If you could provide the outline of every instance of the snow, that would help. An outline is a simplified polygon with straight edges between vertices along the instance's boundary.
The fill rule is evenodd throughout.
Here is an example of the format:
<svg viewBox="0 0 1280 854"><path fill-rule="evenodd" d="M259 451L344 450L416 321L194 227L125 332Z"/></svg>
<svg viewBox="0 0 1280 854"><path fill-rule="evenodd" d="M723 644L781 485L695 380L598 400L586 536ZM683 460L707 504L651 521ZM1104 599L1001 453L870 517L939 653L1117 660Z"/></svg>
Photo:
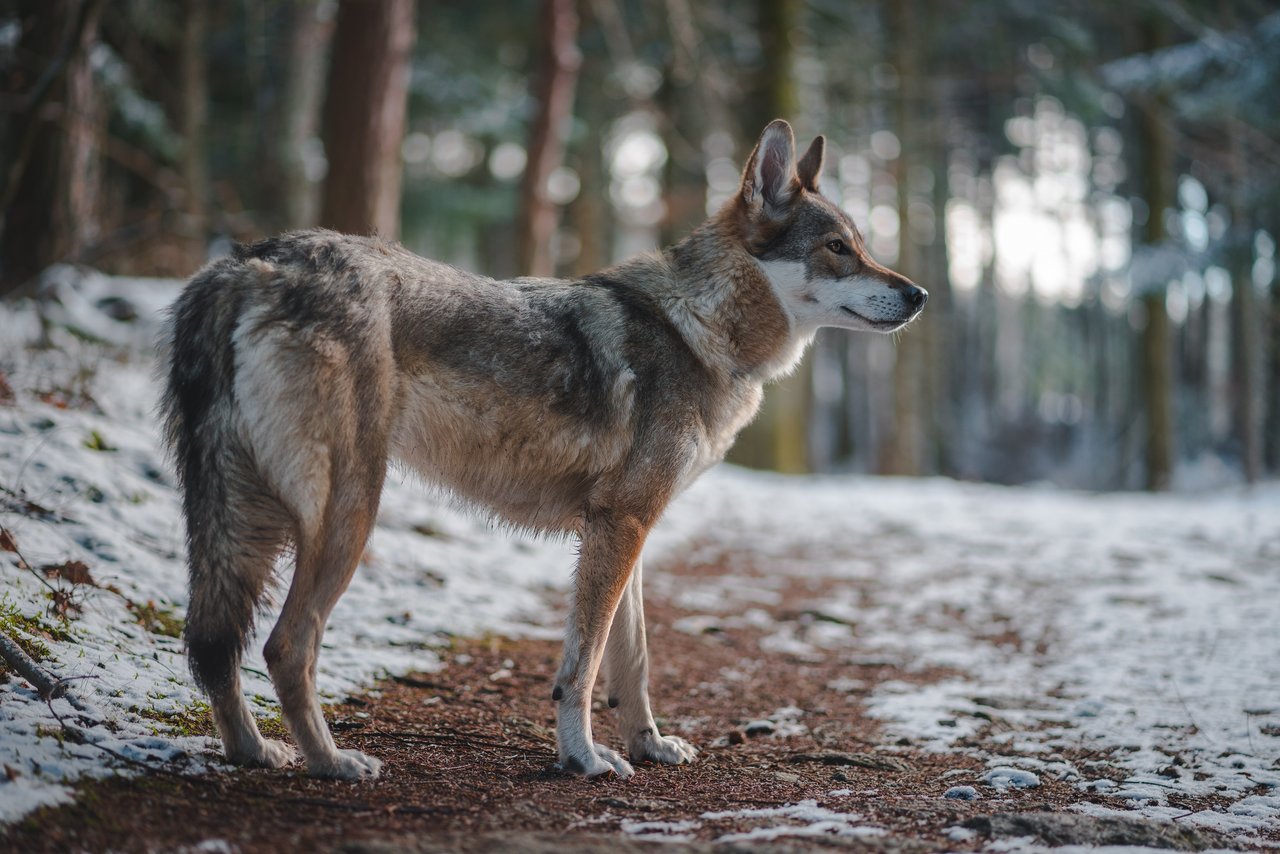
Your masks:
<svg viewBox="0 0 1280 854"><path fill-rule="evenodd" d="M722 834L714 840L718 844L747 841L770 841L785 837L832 836L865 838L884 835L886 831L882 828L861 824L862 817L858 814L838 812L819 806L815 800L807 799L795 804L776 807L710 812L703 813L700 818L710 821L730 820L736 825L766 820L766 824L744 831Z"/></svg>
<svg viewBox="0 0 1280 854"><path fill-rule="evenodd" d="M766 630L765 653L890 664L923 678L868 685L852 677L838 688L884 723L886 744L904 737L917 749L977 756L987 767L983 788L1029 779L1066 781L1105 800L1081 810L1180 820L1240 837L1280 827L1280 485L1177 495L1093 494L924 480L766 475L721 467L699 481L671 507L647 546L647 587L694 613L676 625L692 634L740 624ZM97 586L39 578L13 553L0 551L0 611L65 629L66 639L40 638L50 652L44 666L71 683L89 711L77 711L65 699L46 704L18 677L0 684L0 767L0 821L13 821L39 804L66 800L76 779L122 772L106 750L193 774L220 764L215 743L181 734L173 717L200 704L177 641L140 624L139 608L182 617L186 598L179 499L159 444L151 350L161 308L176 294L176 283L64 274L49 283L58 294L44 326L54 348L31 350L43 327L29 303L0 309L0 363L19 399L0 411L0 521L32 568L83 560ZM328 698L365 688L381 675L440 667L437 651L452 637L484 634L559 636L547 599L569 583L572 545L512 536L456 509L403 474L392 473L366 558L326 631L318 683ZM808 802L738 815L732 839L766 840L805 833L872 834L857 817ZM789 576L832 580L831 590L800 614L770 615ZM246 662L245 689L262 717L278 713L259 653L261 633ZM776 738L805 732L804 711L784 705L767 717ZM730 816L708 813L693 827L630 826L634 836L669 839ZM70 592L78 610L64 624L50 614L47 584ZM678 577L662 570L675 562L723 564L740 572ZM1224 806L1187 815L1169 802L1171 796L1216 796ZM92 745L61 740L53 710L84 732ZM1106 762L1068 762L1072 752L1089 752ZM729 687L742 672L721 673Z"/></svg>
<svg viewBox="0 0 1280 854"><path fill-rule="evenodd" d="M863 825L861 815L832 810L818 805L817 800L809 799L786 806L705 812L695 819L676 821L637 821L625 819L621 822L622 833L646 841L677 842L695 839L693 832L704 828L710 823L750 828L745 830L722 833L714 839L716 844L743 842L764 842L793 837L836 837L869 838L885 835L884 828ZM852 793L848 790L835 790L828 796L845 796Z"/></svg>
<svg viewBox="0 0 1280 854"><path fill-rule="evenodd" d="M681 842L692 841L695 837L689 832L698 829L702 823L694 820L666 821L638 821L625 818L620 824L620 828L623 833L641 840L651 840L665 842Z"/></svg>
<svg viewBox="0 0 1280 854"><path fill-rule="evenodd" d="M885 662L919 674L942 667L952 674L923 685L901 680L880 683L865 700L891 739L905 738L921 749L977 755L989 764L1066 782L1105 796L1109 808L1129 815L1168 818L1242 835L1280 828L1280 810L1272 800L1280 789L1280 574L1280 485L1176 495L1092 494L1033 488L1007 488L932 480L781 477L720 469L697 484L671 508L654 539L659 554L672 554L697 537L690 530L714 513L718 542L734 544L731 552L701 543L682 559L737 562L746 570L829 578L844 585L812 606L851 625L849 661ZM738 598L733 573L677 582L655 573L664 592L707 603L704 624L732 625L756 597ZM828 656L835 648L830 635L811 636L802 619L778 620L770 636L788 638L788 652ZM1170 796L1220 796L1235 805L1191 814L1169 806ZM1063 751L1094 752L1105 765L1068 762ZM963 746L994 729L980 748Z"/></svg>
<svg viewBox="0 0 1280 854"><path fill-rule="evenodd" d="M1023 789L1039 787L1040 779L1036 774L1007 766L998 766L984 773L982 778L988 785L998 791L1002 791L1012 788Z"/></svg>

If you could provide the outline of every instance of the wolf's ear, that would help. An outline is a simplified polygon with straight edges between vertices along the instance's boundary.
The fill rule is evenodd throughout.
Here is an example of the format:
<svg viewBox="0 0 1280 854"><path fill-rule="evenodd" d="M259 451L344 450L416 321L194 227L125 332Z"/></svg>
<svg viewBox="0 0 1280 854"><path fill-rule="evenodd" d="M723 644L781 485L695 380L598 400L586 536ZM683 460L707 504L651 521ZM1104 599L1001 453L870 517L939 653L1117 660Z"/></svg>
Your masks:
<svg viewBox="0 0 1280 854"><path fill-rule="evenodd" d="M824 163L825 147L825 138L819 134L813 141L808 149L799 162L797 168L799 180L804 189L814 192L819 192L819 183Z"/></svg>
<svg viewBox="0 0 1280 854"><path fill-rule="evenodd" d="M765 129L750 157L744 171L741 191L743 199L749 208L762 210L768 216L780 216L799 190L800 182L796 172L794 136L791 127L786 121L779 119L770 123Z"/></svg>

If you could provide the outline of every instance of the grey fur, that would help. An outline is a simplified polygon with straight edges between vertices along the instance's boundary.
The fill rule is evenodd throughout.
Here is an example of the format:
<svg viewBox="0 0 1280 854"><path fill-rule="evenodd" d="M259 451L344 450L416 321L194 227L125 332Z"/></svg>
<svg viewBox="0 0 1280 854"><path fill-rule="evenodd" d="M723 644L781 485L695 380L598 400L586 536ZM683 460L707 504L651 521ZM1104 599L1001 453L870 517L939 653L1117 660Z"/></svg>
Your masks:
<svg viewBox="0 0 1280 854"><path fill-rule="evenodd" d="M378 760L335 748L314 698L314 666L324 622L358 562L377 510L387 461L398 459L459 498L514 526L581 537L573 610L556 687L562 765L577 774L632 773L629 763L591 738L589 695L602 663L633 760L688 762L697 753L684 740L659 735L649 708L639 558L644 539L672 496L721 457L758 407L763 383L793 366L818 324L895 329L917 315L924 293L868 258L849 218L816 192L822 144L814 143L798 177L790 127L775 121L748 162L741 194L678 246L575 281L522 279L499 282L416 256L395 244L320 230L296 232L243 247L195 275L173 308L163 410L184 494L192 597L185 634L194 677L210 695L229 756L240 762L278 766L292 757L289 747L262 739L239 693L239 661L257 604L278 552L291 543L298 553L292 586L265 652L288 724L313 774L353 778L377 776ZM836 252L832 234L850 251Z"/></svg>

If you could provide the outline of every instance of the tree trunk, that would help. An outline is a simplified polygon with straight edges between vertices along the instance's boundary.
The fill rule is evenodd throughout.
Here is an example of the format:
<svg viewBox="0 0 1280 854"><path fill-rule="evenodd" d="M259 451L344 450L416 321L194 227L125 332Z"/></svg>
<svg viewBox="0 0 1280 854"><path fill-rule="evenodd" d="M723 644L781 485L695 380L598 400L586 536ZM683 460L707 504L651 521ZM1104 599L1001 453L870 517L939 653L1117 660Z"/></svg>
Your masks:
<svg viewBox="0 0 1280 854"><path fill-rule="evenodd" d="M577 45L578 17L573 0L541 0L538 27L538 65L531 90L537 107L529 131L526 167L522 182L518 223L520 268L524 275L549 276L554 274L553 242L558 224L559 209L548 196L548 181L552 173L563 163L572 111L578 70L581 59Z"/></svg>
<svg viewBox="0 0 1280 854"><path fill-rule="evenodd" d="M1165 283L1138 283L1146 288L1141 298L1146 320L1141 336L1140 357L1145 433L1146 489L1163 492L1171 487L1174 464L1173 365L1170 319L1166 307ZM1149 247L1160 246L1167 238L1163 213L1173 205L1173 147L1163 110L1162 99L1158 97L1144 106L1140 119L1140 152L1143 190L1148 208L1148 217L1140 240ZM1144 50L1153 51L1162 47L1166 40L1159 20L1149 19L1143 29Z"/></svg>
<svg viewBox="0 0 1280 854"><path fill-rule="evenodd" d="M328 163L320 220L321 224L346 233L375 234L390 240L399 236L402 166L400 149L405 131L411 53L415 37L413 0L339 0L325 110L324 142Z"/></svg>
<svg viewBox="0 0 1280 854"><path fill-rule="evenodd" d="M794 121L798 113L798 102L794 79L794 49L792 38L800 22L801 4L796 0L757 0L757 32L761 47L762 63L756 74L755 97L748 99L748 139L754 141L772 119L783 118Z"/></svg>
<svg viewBox="0 0 1280 854"><path fill-rule="evenodd" d="M1265 460L1268 470L1273 473L1280 472L1280 277L1273 277L1270 288L1269 311L1266 322L1268 329L1266 351L1266 428L1264 432L1266 446L1264 450Z"/></svg>
<svg viewBox="0 0 1280 854"><path fill-rule="evenodd" d="M208 197L209 177L205 142L208 120L208 71L205 47L208 15L205 0L187 0L181 40L179 74L182 97L180 121L183 141L180 164L184 190L184 219L181 234L186 244L190 267L193 271L204 262L208 229Z"/></svg>
<svg viewBox="0 0 1280 854"><path fill-rule="evenodd" d="M0 295L24 286L53 262L76 259L95 235L99 169L97 120L102 114L88 61L88 50L95 41L101 1L47 0L41 3L25 2L19 8L19 17L25 26L19 38L17 56L27 60L6 75L6 90L20 101L19 113L11 119L5 153L4 183L0 195L3 229L0 239Z"/></svg>
<svg viewBox="0 0 1280 854"><path fill-rule="evenodd" d="M731 462L789 473L810 472L809 421L813 406L811 353L802 361L794 374L781 380L767 390L760 414L743 432L729 455ZM755 91L745 97L744 109L746 138L753 141L774 118L796 119L796 101L793 72L794 51L791 36L799 24L801 5L797 0L757 0L757 28L763 54L761 68L755 78ZM807 141L799 140L802 151Z"/></svg>
<svg viewBox="0 0 1280 854"><path fill-rule="evenodd" d="M292 35L290 40L283 100L285 116L283 138L279 148L283 187L283 205L286 228L300 228L312 225L317 218L318 184L308 172L306 150L310 141L318 135L323 102L325 61L334 27L332 18L321 17L323 5L317 0L295 0L291 11Z"/></svg>
<svg viewBox="0 0 1280 854"><path fill-rule="evenodd" d="M928 149L933 173L932 206L934 218L934 233L929 255L928 279L922 283L930 293L929 310L921 319L925 323L912 331L912 337L919 337L926 350L926 360L929 409L927 416L930 427L928 441L931 471L954 477L956 472L954 444L961 434L958 412L962 402L959 395L964 385L958 317L950 283L950 263L946 227L946 206L950 197L949 178L950 154L948 127L950 115L946 105L955 101L944 82L937 82L929 100L935 113L931 116Z"/></svg>
<svg viewBox="0 0 1280 854"><path fill-rule="evenodd" d="M668 153L662 177L665 212L659 231L661 245L670 245L679 241L706 218L706 166L702 144L708 133L710 117L700 97L697 63L696 30L692 9L683 0L668 0L665 6L668 27L672 42L669 60L664 68L662 85L657 95L657 104L662 113L662 139Z"/></svg>
<svg viewBox="0 0 1280 854"><path fill-rule="evenodd" d="M911 237L910 198L907 169L908 159L919 151L915 139L921 68L918 47L918 12L912 0L894 0L891 4L891 25L898 61L898 91L894 106L896 129L900 145L900 152L893 168L897 188L899 257L894 269L910 278L921 274L918 253ZM919 328L907 330L898 342L893 374L893 423L883 455L883 473L899 475L919 475L923 469L925 430L921 412L925 381L925 339Z"/></svg>
<svg viewBox="0 0 1280 854"><path fill-rule="evenodd" d="M1229 204L1231 220L1231 238L1229 267L1232 279L1232 379L1234 404L1234 433L1239 444L1243 474L1249 484L1257 483L1262 473L1263 457L1261 432L1263 415L1259 383L1259 330L1256 301L1252 280L1252 229L1245 197L1248 191L1249 171L1240 139L1242 132L1234 118L1227 121L1231 187Z"/></svg>
<svg viewBox="0 0 1280 854"><path fill-rule="evenodd" d="M1146 417L1146 489L1154 491L1165 491L1171 487L1174 452L1173 448L1172 365L1171 323L1166 308L1164 290L1144 293L1141 299L1146 320L1141 337L1143 403Z"/></svg>
<svg viewBox="0 0 1280 854"><path fill-rule="evenodd" d="M570 205L566 215L578 237L580 248L572 268L573 275L583 276L608 266L612 259L612 207L609 202L610 177L604 149L605 131L613 117L611 110L612 103L599 86L588 86L583 89L577 110L583 133L576 147L576 163L580 181L580 194ZM593 50L583 50L580 72L587 80L602 80L611 67L610 58L602 45ZM584 30L602 27L601 22L593 12L591 0L578 0Z"/></svg>

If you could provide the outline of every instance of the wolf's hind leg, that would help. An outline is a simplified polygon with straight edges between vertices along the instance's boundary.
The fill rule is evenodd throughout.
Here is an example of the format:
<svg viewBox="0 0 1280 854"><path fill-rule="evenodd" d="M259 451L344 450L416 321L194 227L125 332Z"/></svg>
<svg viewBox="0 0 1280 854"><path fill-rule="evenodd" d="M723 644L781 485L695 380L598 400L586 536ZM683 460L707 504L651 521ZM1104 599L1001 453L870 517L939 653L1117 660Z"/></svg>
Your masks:
<svg viewBox="0 0 1280 854"><path fill-rule="evenodd" d="M212 714L228 760L241 766L281 768L297 758L293 748L281 741L263 738L241 690L240 661L243 642L252 629L253 611L272 572L277 557L287 537L289 523L283 509L241 474L228 480L232 488L219 520L226 526L194 525L192 558L192 594L184 635L196 679L209 695Z"/></svg>
<svg viewBox="0 0 1280 854"><path fill-rule="evenodd" d="M325 721L315 688L317 659L325 626L334 606L347 587L357 567L376 516L381 480L370 490L335 478L335 488L319 531L299 539L296 571L280 615L263 651L282 706L283 717L306 762L311 776L345 779L372 779L379 775L381 762L356 750L338 750Z"/></svg>
<svg viewBox="0 0 1280 854"><path fill-rule="evenodd" d="M604 665L609 705L616 709L619 727L633 762L650 761L668 764L680 764L692 762L698 751L681 737L660 735L651 711L648 693L648 663L642 592L642 560L637 560L614 617L607 641Z"/></svg>
<svg viewBox="0 0 1280 854"><path fill-rule="evenodd" d="M212 712L219 732L222 738L227 759L232 763L249 767L280 768L292 762L297 756L296 751L288 744L280 740L263 738L258 728L252 712L241 692L240 679L237 671L226 690L211 695Z"/></svg>

